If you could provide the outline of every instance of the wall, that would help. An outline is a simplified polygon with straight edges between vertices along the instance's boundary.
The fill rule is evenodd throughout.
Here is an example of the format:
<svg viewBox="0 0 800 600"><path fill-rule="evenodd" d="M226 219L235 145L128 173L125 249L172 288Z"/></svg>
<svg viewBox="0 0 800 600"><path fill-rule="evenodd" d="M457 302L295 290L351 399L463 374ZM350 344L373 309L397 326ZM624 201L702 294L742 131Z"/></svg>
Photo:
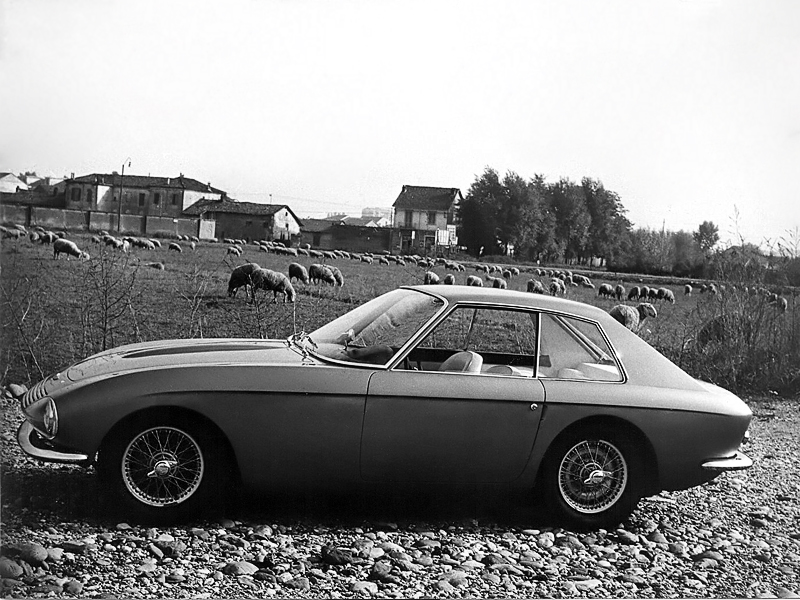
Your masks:
<svg viewBox="0 0 800 600"><path fill-rule="evenodd" d="M198 231L199 219L175 218L169 217L147 216L145 225L147 235L164 234L171 234L177 236L177 234L193 236L198 235Z"/></svg>
<svg viewBox="0 0 800 600"><path fill-rule="evenodd" d="M216 222L213 220L200 219L199 226L199 230L198 237L201 239L216 239Z"/></svg>
<svg viewBox="0 0 800 600"><path fill-rule="evenodd" d="M283 239L289 239L300 234L300 228L298 222L287 208L283 208L274 214L272 233L272 239L280 240Z"/></svg>
<svg viewBox="0 0 800 600"><path fill-rule="evenodd" d="M86 229L88 225L88 214L82 211L78 211L62 209L55 209L39 207L31 207L30 219L29 226L39 226L49 229Z"/></svg>
<svg viewBox="0 0 800 600"><path fill-rule="evenodd" d="M303 232L300 240L301 244L311 244L313 248L328 250L338 249L355 252L379 252L390 249L392 229L354 226L334 224L331 228L322 232Z"/></svg>
<svg viewBox="0 0 800 600"><path fill-rule="evenodd" d="M29 212L31 207L27 206L15 205L0 203L0 223L17 224L28 226L29 222Z"/></svg>
<svg viewBox="0 0 800 600"><path fill-rule="evenodd" d="M181 209L181 212L198 201L205 199L217 200L221 199L222 195L218 193L206 192L201 192L189 190L183 190L183 201Z"/></svg>

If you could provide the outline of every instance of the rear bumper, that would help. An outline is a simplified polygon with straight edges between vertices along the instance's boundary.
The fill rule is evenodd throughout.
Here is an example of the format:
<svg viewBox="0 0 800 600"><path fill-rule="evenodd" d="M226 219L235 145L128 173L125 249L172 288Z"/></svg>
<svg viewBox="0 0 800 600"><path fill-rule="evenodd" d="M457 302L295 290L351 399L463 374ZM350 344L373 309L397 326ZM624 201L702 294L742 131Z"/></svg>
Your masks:
<svg viewBox="0 0 800 600"><path fill-rule="evenodd" d="M34 427L27 421L23 421L18 430L17 435L17 441L24 452L28 455L36 459L48 462L88 465L92 463L92 459L88 455L77 453L66 452L58 449L49 442L40 436Z"/></svg>
<svg viewBox="0 0 800 600"><path fill-rule="evenodd" d="M704 470L715 472L739 470L750 468L754 462L743 453L737 452L734 456L726 458L710 459L703 462L701 466Z"/></svg>

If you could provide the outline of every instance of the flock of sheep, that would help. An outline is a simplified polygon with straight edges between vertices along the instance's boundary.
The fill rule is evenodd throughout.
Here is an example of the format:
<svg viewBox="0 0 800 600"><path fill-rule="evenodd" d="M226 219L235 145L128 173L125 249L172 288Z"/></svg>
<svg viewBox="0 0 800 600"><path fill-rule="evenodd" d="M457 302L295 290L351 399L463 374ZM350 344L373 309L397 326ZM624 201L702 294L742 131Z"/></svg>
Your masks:
<svg viewBox="0 0 800 600"><path fill-rule="evenodd" d="M334 260L343 259L378 265L415 266L425 270L421 280L424 285L453 285L457 283L457 275L466 271L466 265L440 257L435 259L416 255L393 255L387 251L376 253L313 249L308 245L301 247L288 247L281 242L261 240L250 243L260 251L292 257L306 257L319 260L307 268L298 262L290 262L286 273L263 268L253 261L234 267L228 282L228 296L235 297L239 288L244 287L253 300L257 290L272 291L274 303L280 293L284 302L296 302L297 295L293 284L344 286L344 277L338 268L329 263ZM657 317L656 302L675 304L675 293L670 288L635 285L628 290L623 284L600 283L597 287L587 276L567 270L526 267L523 271L534 276L527 280L526 292L564 296L573 287L596 289L598 298L639 303L635 305L617 304L608 311L614 318L633 331L638 331L645 319ZM88 261L91 256L62 232L53 232L37 226L28 230L22 225L0 226L2 238L18 240L27 236L32 243L52 245L55 259L62 254ZM480 275L467 275L463 283L468 286L508 289L510 281L522 274L519 267L504 267L494 264L474 264L474 268ZM127 236L118 238L105 231L90 237L91 242L128 253L136 248L155 250L163 247L160 239ZM747 293L765 295L768 303L782 313L788 309L787 299L762 287L744 288ZM691 296L695 290L713 295L725 290L724 286L711 282L683 285L684 296ZM196 236L180 235L176 241L164 242L168 251L183 253L182 241L190 250L195 250L200 241ZM247 245L245 240L224 238L226 256L242 257ZM163 261L145 264L163 270ZM434 271L438 266L449 272L441 276Z"/></svg>

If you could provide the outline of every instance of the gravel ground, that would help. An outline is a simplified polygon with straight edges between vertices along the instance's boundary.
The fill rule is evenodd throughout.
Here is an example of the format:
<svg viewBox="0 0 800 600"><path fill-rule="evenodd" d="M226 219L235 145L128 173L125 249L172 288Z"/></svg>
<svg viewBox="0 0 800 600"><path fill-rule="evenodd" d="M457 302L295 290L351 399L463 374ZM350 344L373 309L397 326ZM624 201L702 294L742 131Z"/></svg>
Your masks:
<svg viewBox="0 0 800 600"><path fill-rule="evenodd" d="M2 597L78 596L83 597L440 597L771 597L800 598L800 583L800 399L748 398L754 416L748 453L757 463L749 471L724 475L703 487L646 498L622 529L579 533L555 527L534 509L524 508L515 499L485 495L330 498L271 499L246 502L231 518L171 528L143 528L95 514L97 490L93 473L79 468L39 464L21 455L14 436L21 417L16 401L2 399L2 554L0 568Z"/></svg>

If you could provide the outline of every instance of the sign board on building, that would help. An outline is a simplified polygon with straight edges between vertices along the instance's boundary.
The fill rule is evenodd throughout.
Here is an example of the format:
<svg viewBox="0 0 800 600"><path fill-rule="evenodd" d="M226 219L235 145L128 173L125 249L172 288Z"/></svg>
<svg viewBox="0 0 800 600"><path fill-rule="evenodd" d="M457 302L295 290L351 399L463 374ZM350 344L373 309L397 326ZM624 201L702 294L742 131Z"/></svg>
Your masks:
<svg viewBox="0 0 800 600"><path fill-rule="evenodd" d="M449 246L457 246L458 240L456 233L456 225L447 225L447 230L449 234Z"/></svg>
<svg viewBox="0 0 800 600"><path fill-rule="evenodd" d="M450 246L450 234L448 229L436 229L436 244L440 246Z"/></svg>

